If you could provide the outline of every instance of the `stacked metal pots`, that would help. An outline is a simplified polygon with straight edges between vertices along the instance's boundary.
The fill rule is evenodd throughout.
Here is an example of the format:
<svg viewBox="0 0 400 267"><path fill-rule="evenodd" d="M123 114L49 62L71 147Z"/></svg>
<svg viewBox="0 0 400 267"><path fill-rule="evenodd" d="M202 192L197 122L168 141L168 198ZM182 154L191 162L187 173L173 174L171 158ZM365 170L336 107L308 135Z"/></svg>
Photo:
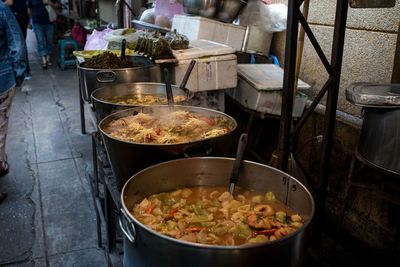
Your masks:
<svg viewBox="0 0 400 267"><path fill-rule="evenodd" d="M150 64L136 69L120 70L86 70L82 64L79 69L84 88L86 101L91 93L95 112L99 121L98 125L116 181L118 189L121 190L121 201L123 206L120 224L124 234L124 266L133 266L258 266L267 262L272 265L289 266L299 266L301 262L305 230L313 217L314 203L310 194L304 186L294 178L285 173L271 167L252 162L244 161L240 173L239 186L247 190L252 190L262 193L269 191L274 192L278 200L286 203L288 207L300 214L305 221L305 225L295 232L275 241L243 246L219 246L203 245L181 241L156 233L136 220L130 213L134 205L150 194L173 190L180 187L201 186L228 186L234 159L229 158L203 157L211 151L213 156L224 156L224 149L234 144L231 135L236 128L236 121L224 113L210 109L191 106L175 105L173 107L164 105L137 106L115 104L107 100L113 97L140 94L166 95L165 85L156 83L161 80L161 73L158 66ZM225 134L197 141L175 144L153 144L129 142L111 136L104 130L111 121L140 113L151 114L155 113L160 114L177 110L198 113L208 117L221 116L230 123L229 131ZM185 95L188 100L192 96L181 88L173 87L174 95ZM202 157L193 157L199 150ZM145 78L145 83L135 82L131 80L141 81Z"/></svg>

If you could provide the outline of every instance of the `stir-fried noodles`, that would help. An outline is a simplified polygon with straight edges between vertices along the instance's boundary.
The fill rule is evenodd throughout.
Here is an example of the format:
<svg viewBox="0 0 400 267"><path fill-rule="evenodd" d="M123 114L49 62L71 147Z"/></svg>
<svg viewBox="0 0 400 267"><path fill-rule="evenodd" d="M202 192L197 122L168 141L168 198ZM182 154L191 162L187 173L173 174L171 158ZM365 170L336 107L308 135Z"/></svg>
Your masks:
<svg viewBox="0 0 400 267"><path fill-rule="evenodd" d="M113 137L122 140L137 143L170 144L191 142L222 135L230 131L233 127L231 122L227 119L219 115L211 117L196 113L185 111L175 111L162 114L151 114L141 113L117 119L111 122L105 127L104 131Z"/></svg>

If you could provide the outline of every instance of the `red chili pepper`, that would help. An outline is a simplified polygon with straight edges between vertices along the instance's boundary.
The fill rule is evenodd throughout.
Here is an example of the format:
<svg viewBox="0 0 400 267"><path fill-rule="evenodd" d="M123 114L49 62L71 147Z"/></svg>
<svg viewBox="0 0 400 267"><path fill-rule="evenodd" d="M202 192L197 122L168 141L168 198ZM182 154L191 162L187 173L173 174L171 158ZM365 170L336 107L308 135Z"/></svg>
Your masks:
<svg viewBox="0 0 400 267"><path fill-rule="evenodd" d="M149 214L151 214L155 208L155 205L153 205L149 206L146 210L146 213Z"/></svg>
<svg viewBox="0 0 400 267"><path fill-rule="evenodd" d="M216 122L214 120L207 117L201 117L200 119L204 121L211 126L213 126Z"/></svg>
<svg viewBox="0 0 400 267"><path fill-rule="evenodd" d="M157 135L160 135L161 133L161 128L156 128L155 132L156 132Z"/></svg>
<svg viewBox="0 0 400 267"><path fill-rule="evenodd" d="M264 230L256 231L252 234L255 236L260 235L273 235L276 231L278 229L266 229Z"/></svg>
<svg viewBox="0 0 400 267"><path fill-rule="evenodd" d="M200 232L202 230L206 229L206 227L189 227L185 229L186 232L190 232L191 233L196 232Z"/></svg>

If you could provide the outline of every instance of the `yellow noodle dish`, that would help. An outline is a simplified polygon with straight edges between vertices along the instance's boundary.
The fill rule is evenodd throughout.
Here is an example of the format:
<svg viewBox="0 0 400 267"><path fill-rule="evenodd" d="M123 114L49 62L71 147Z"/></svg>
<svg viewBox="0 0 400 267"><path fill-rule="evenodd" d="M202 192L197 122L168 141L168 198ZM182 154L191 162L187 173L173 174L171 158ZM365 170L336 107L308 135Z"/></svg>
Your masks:
<svg viewBox="0 0 400 267"><path fill-rule="evenodd" d="M274 241L290 234L303 226L304 222L303 218L281 202L277 200L272 192L268 192L264 195L236 187L233 197L224 187L198 186L199 187L183 188L170 192L166 192L152 195L144 199L133 207L131 214L144 225L162 234L181 240L203 244L227 246L236 246L254 243Z"/></svg>
<svg viewBox="0 0 400 267"><path fill-rule="evenodd" d="M192 142L215 137L225 134L232 130L233 126L231 121L221 115L215 115L211 116L193 112L179 110L179 111L151 113L152 114L142 113L128 116L113 120L104 127L104 132L114 138L128 142L152 144L175 144Z"/></svg>
<svg viewBox="0 0 400 267"><path fill-rule="evenodd" d="M118 96L114 96L107 99L107 102L123 105L142 105L163 104L161 105L167 104L167 99L165 96L146 94L131 94L133 95ZM187 96L182 95L178 95L173 98L175 103L178 103L186 100Z"/></svg>

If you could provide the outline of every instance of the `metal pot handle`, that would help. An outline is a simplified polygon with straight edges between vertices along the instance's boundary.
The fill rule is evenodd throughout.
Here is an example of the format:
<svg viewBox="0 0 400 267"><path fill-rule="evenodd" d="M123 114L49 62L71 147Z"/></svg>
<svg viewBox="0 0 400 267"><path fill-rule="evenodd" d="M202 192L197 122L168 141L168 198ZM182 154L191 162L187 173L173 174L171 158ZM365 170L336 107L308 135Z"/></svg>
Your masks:
<svg viewBox="0 0 400 267"><path fill-rule="evenodd" d="M129 217L123 209L121 209L121 213L119 217L119 225L121 229L124 234L128 239L131 243L135 243L136 239L136 232L135 227L132 220Z"/></svg>
<svg viewBox="0 0 400 267"><path fill-rule="evenodd" d="M96 78L98 82L110 83L115 82L117 78L117 74L114 71L110 70L106 70L104 71L98 71L96 74Z"/></svg>

